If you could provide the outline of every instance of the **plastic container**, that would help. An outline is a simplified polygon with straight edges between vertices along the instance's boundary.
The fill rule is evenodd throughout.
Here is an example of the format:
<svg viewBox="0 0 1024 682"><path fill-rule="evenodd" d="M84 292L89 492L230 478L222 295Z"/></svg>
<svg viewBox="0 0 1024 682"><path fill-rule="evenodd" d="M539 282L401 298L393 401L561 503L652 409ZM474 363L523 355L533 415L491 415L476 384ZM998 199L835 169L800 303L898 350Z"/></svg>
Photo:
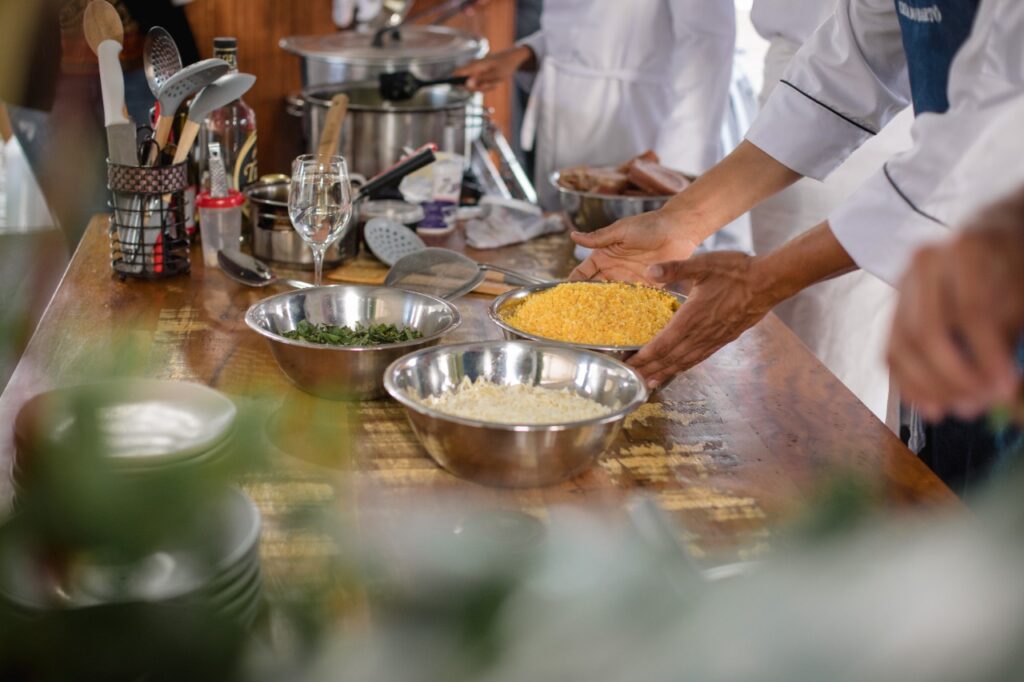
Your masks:
<svg viewBox="0 0 1024 682"><path fill-rule="evenodd" d="M245 201L244 194L235 190L229 190L229 195L225 197L212 197L209 192L201 193L196 203L199 210L201 239L204 264L208 267L218 267L217 251L227 249L238 250L241 239L242 207Z"/></svg>

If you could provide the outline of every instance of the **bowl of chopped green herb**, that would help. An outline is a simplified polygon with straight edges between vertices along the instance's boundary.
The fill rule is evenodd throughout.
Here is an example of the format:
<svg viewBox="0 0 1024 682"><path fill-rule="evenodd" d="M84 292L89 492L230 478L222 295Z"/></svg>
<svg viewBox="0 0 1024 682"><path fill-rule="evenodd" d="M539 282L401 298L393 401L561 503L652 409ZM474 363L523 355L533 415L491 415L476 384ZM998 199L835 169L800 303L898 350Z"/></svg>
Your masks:
<svg viewBox="0 0 1024 682"><path fill-rule="evenodd" d="M266 338L276 362L288 378L301 389L316 396L334 400L371 400L384 396L383 375L390 363L411 352L436 344L461 323L461 315L451 303L425 294L386 287L346 285L336 285L293 291L271 297L254 304L246 313L245 321L249 328Z"/></svg>

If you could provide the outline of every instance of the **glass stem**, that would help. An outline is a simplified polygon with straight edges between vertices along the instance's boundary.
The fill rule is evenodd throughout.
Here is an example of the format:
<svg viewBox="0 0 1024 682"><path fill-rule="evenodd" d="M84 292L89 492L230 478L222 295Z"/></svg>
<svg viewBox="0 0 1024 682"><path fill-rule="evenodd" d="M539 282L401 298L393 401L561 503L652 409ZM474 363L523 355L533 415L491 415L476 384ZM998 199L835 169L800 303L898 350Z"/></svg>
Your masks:
<svg viewBox="0 0 1024 682"><path fill-rule="evenodd" d="M314 260L315 270L314 285L318 287L322 285L322 280L323 262L325 254L325 248L318 246L312 248Z"/></svg>

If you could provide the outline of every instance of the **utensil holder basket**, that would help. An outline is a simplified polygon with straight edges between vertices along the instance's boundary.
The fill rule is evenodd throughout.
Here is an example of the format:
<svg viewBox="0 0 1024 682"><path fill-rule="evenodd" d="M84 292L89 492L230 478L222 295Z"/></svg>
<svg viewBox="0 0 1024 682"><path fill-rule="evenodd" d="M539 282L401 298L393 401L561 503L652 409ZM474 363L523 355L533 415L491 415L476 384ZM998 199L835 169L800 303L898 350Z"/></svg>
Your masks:
<svg viewBox="0 0 1024 682"><path fill-rule="evenodd" d="M190 263L185 190L188 186L187 162L170 166L148 167L124 166L108 162L108 188L112 195L109 233L112 269L123 280L129 277L143 279L160 279L190 272Z"/></svg>

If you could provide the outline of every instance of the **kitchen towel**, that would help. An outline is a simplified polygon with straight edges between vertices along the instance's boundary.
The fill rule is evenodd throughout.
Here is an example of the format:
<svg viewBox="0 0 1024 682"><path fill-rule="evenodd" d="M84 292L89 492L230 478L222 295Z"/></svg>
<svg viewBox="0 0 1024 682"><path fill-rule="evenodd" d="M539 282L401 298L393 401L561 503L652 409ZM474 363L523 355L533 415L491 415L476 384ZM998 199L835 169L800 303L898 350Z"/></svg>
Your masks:
<svg viewBox="0 0 1024 682"><path fill-rule="evenodd" d="M563 232L565 228L563 217L558 214L546 215L535 205L521 201L489 196L484 196L479 203L484 212L481 217L468 221L465 228L467 245L476 249L493 249L520 243L550 234Z"/></svg>

